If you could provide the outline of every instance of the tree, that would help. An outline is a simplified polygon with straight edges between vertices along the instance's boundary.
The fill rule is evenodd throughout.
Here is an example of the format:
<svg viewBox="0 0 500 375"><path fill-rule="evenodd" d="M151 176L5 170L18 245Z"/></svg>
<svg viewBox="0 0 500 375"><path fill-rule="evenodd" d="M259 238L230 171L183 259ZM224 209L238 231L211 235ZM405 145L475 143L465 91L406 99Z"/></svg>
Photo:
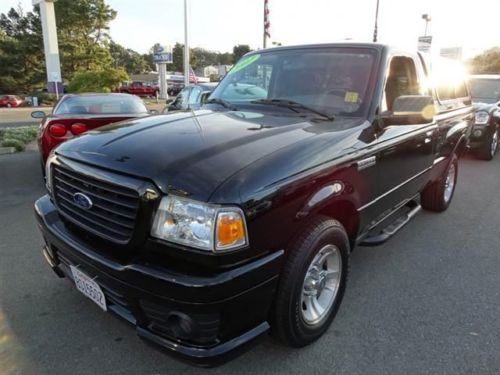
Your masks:
<svg viewBox="0 0 500 375"><path fill-rule="evenodd" d="M75 72L82 70L97 70L112 66L112 59L109 49L108 23L116 17L116 12L105 4L104 0L59 0L55 4L62 75L63 79L71 80ZM35 6L32 12L25 13L20 7L16 9L12 8L8 13L0 15L0 76L2 80L0 84L0 91L5 90L1 83L12 79L17 82L17 91L29 91L45 82L45 72L43 50L43 43L39 7Z"/></svg>
<svg viewBox="0 0 500 375"><path fill-rule="evenodd" d="M126 48L115 42L111 40L109 46L111 57L113 58L115 67L120 67L126 70L128 74L139 74L151 70L144 56L131 49Z"/></svg>
<svg viewBox="0 0 500 375"><path fill-rule="evenodd" d="M121 69L108 68L103 70L91 71L82 71L75 74L68 86L68 91L77 93L88 92L113 92L118 88L121 82L128 81L129 79L128 75L125 70Z"/></svg>
<svg viewBox="0 0 500 375"><path fill-rule="evenodd" d="M500 47L496 47L486 51L478 56L474 57L470 63L470 69L473 74L500 74Z"/></svg>
<svg viewBox="0 0 500 375"><path fill-rule="evenodd" d="M251 51L250 46L248 45L237 45L233 47L233 63L236 63L242 56Z"/></svg>

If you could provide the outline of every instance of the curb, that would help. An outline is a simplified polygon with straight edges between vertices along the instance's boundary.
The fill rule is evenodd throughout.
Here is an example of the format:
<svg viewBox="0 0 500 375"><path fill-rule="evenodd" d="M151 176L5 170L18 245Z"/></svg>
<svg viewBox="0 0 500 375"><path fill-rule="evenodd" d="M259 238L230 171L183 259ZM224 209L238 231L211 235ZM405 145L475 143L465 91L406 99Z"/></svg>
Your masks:
<svg viewBox="0 0 500 375"><path fill-rule="evenodd" d="M0 147L0 155L9 154L15 153L16 151L17 150L13 147Z"/></svg>

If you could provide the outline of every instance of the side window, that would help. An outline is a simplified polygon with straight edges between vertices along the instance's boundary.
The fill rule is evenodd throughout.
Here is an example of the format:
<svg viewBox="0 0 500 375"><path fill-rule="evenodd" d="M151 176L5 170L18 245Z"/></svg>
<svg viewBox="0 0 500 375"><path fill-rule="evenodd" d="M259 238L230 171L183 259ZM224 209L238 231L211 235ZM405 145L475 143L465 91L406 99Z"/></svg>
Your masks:
<svg viewBox="0 0 500 375"><path fill-rule="evenodd" d="M194 87L191 91L189 95L189 99L188 101L189 105L198 104L200 103L200 98L202 90L198 87Z"/></svg>
<svg viewBox="0 0 500 375"><path fill-rule="evenodd" d="M190 87L186 87L180 92L179 93L176 98L172 104L173 107L177 109L186 109L188 105L188 103Z"/></svg>
<svg viewBox="0 0 500 375"><path fill-rule="evenodd" d="M395 99L401 96L412 95L421 95L422 93L417 77L416 69L414 60L412 58L403 56L394 56L391 61L387 78L385 90L385 100L386 110L392 111Z"/></svg>

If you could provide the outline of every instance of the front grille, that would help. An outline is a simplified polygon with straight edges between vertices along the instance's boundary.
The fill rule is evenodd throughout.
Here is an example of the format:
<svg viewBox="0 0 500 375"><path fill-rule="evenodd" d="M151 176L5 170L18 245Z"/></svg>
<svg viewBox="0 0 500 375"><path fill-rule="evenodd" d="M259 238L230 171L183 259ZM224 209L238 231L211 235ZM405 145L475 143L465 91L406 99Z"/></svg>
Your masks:
<svg viewBox="0 0 500 375"><path fill-rule="evenodd" d="M63 217L80 227L94 234L114 242L127 243L132 238L139 207L139 195L137 191L105 181L100 180L64 167L60 165L54 165L52 174L54 197L58 208ZM92 200L92 208L84 209L73 200L76 193L82 193Z"/></svg>

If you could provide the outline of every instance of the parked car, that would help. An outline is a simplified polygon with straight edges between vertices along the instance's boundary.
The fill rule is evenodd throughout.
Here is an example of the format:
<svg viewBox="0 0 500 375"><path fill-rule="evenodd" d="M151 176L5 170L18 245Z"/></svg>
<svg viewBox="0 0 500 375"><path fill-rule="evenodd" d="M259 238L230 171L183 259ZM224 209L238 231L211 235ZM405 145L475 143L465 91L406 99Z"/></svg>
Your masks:
<svg viewBox="0 0 500 375"><path fill-rule="evenodd" d="M134 325L140 337L198 364L212 365L231 356L259 336L270 330L289 346L299 347L312 343L328 329L339 308L346 286L351 252L356 245L374 246L385 242L414 217L421 208L438 212L446 210L452 201L457 180L459 156L466 150L468 125L475 118L469 95L440 100L425 84L429 68L420 54L376 44L328 44L270 49L253 52L242 58L225 77L202 110L130 121L97 130L60 145L47 161L47 194L35 203L35 213L45 241L42 254L57 275L74 280L77 288L105 311L111 311ZM454 81L449 84L465 86L464 81Z"/></svg>
<svg viewBox="0 0 500 375"><path fill-rule="evenodd" d="M135 81L129 84L123 85L120 87L119 92L124 93L140 96L145 96L156 97L159 92L159 86L151 86L139 81Z"/></svg>
<svg viewBox="0 0 500 375"><path fill-rule="evenodd" d="M477 154L481 158L485 160L492 160L497 152L500 134L500 75L472 75L469 79L470 88L473 102L476 110L475 121L471 136L471 147Z"/></svg>
<svg viewBox="0 0 500 375"><path fill-rule="evenodd" d="M0 107L6 107L10 108L13 107L19 107L25 104L25 100L20 97L15 95L3 95L5 96L0 96Z"/></svg>
<svg viewBox="0 0 500 375"><path fill-rule="evenodd" d="M36 111L32 112L32 118L42 119L39 134L37 139L43 165L52 150L59 144L93 129L109 124L133 118L143 117L150 114L141 99L135 96L126 94L69 94L63 96L53 109L52 114L46 116L43 111Z"/></svg>
<svg viewBox="0 0 500 375"><path fill-rule="evenodd" d="M177 111L195 110L200 109L217 85L217 83L199 83L201 84L191 85L182 89L172 102L168 103L167 101L167 106L163 109L162 113L164 114Z"/></svg>

